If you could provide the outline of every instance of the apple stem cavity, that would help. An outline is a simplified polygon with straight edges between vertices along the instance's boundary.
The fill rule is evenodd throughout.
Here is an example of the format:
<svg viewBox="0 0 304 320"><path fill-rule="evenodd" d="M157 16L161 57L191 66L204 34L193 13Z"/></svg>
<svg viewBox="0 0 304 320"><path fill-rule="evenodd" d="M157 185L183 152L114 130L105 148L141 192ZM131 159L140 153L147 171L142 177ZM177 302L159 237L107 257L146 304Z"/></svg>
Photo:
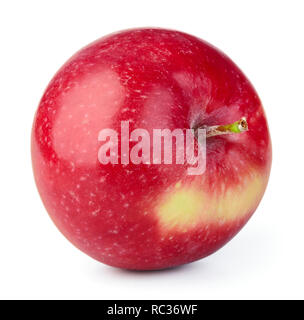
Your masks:
<svg viewBox="0 0 304 320"><path fill-rule="evenodd" d="M237 134L248 131L248 124L245 117L242 117L241 119L233 123L224 125L205 126L201 126L197 127L196 132L197 134L197 129L205 129L206 131L206 138L227 134Z"/></svg>

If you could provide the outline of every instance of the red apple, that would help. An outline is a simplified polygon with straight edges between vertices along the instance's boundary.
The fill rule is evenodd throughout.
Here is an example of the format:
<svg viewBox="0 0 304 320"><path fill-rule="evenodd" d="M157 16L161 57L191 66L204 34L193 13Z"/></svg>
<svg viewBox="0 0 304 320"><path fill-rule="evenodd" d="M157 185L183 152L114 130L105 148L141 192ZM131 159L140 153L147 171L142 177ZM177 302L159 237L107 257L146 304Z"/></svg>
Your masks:
<svg viewBox="0 0 304 320"><path fill-rule="evenodd" d="M43 202L50 216L60 231L78 248L92 257L106 264L122 268L146 270L167 268L191 262L207 256L219 249L243 227L258 206L267 185L271 163L271 143L266 118L260 101L253 87L241 71L226 55L202 40L181 32L159 29L137 29L119 32L100 39L77 52L56 74L45 91L35 117L32 134L32 159L35 178ZM131 131L137 128L143 128L151 133L153 129L188 129L207 128L234 123L243 117L247 118L249 131L211 136L206 139L206 170L202 175L188 175L189 164L155 164L151 163L103 164L98 160L98 153L103 143L98 137L101 130L107 128L120 132L121 121L129 121Z"/></svg>

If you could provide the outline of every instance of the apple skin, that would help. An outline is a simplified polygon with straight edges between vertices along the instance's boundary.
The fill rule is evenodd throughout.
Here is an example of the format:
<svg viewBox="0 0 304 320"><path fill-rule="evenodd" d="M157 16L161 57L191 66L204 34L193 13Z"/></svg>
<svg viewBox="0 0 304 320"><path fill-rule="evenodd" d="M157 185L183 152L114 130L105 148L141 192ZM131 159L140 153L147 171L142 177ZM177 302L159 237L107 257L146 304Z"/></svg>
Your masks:
<svg viewBox="0 0 304 320"><path fill-rule="evenodd" d="M271 142L266 119L261 103L253 87L241 71L228 57L205 41L181 32L154 28L122 31L102 38L82 49L66 62L50 82L42 98L34 120L32 135L32 158L34 174L39 193L50 216L63 235L82 251L105 264L126 269L143 270L163 269L188 263L210 255L224 245L243 227L257 207L265 191L271 167ZM101 144L98 140L98 134L102 128L111 128L120 132L120 122L130 120L130 131L136 128L146 128L149 132L154 128L192 128L194 123L214 125L231 123L245 116L249 127L247 132L207 138L207 161L205 174L198 176L187 176L188 165L155 165L151 164L103 165L98 161L98 150Z"/></svg>

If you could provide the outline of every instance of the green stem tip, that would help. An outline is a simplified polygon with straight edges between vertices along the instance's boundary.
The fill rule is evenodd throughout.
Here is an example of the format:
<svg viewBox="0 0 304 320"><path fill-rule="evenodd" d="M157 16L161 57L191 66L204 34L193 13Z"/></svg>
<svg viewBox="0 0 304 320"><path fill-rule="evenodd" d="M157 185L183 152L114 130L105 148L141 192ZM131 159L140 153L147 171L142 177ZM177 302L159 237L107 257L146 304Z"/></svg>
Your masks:
<svg viewBox="0 0 304 320"><path fill-rule="evenodd" d="M207 139L209 137L227 134L236 134L248 131L248 124L245 117L242 117L241 119L235 122L230 124L224 125L207 126L199 127L206 130L206 135Z"/></svg>

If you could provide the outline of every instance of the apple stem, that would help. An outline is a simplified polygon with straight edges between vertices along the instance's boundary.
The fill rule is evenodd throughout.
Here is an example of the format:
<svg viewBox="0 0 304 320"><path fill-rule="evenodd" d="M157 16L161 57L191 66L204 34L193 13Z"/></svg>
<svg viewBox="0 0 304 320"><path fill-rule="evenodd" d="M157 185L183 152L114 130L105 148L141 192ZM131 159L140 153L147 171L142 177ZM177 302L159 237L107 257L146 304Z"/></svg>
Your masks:
<svg viewBox="0 0 304 320"><path fill-rule="evenodd" d="M245 117L242 117L241 119L233 123L225 125L204 126L201 126L196 129L205 129L206 131L206 138L207 138L220 135L228 134L232 134L236 133L236 134L248 131L248 124Z"/></svg>

